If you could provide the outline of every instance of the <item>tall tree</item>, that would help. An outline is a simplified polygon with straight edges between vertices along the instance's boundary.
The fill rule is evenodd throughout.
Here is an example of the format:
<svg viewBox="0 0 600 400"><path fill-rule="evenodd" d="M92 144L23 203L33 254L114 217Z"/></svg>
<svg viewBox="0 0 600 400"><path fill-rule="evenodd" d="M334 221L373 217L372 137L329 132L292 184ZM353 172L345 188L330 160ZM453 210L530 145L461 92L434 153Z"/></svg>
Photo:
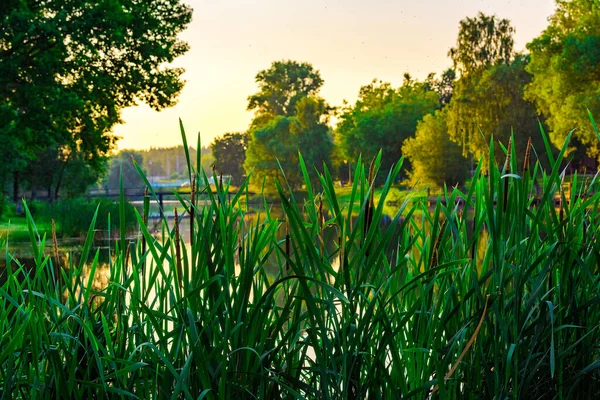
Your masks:
<svg viewBox="0 0 600 400"><path fill-rule="evenodd" d="M488 152L490 140L493 138L506 144L514 131L517 156L524 157L525 149L529 136L533 138L537 148L542 148L538 121L534 106L523 98L524 87L532 78L524 69L529 61L528 57L513 52L513 38L514 30L508 20L485 15L480 13L474 18L467 18L461 22L456 47L450 50L449 54L453 61L455 69L460 72L460 77L454 88L453 95L447 110L447 125L450 139L462 145L464 155L470 155L477 159ZM501 152L498 145L497 150Z"/></svg>
<svg viewBox="0 0 600 400"><path fill-rule="evenodd" d="M386 172L389 168L400 159L402 145L405 140L414 136L418 121L426 115L434 112L440 106L437 93L429 89L429 85L423 82L415 82L407 73L403 85L397 89L392 88L390 84L374 80L370 85L363 86L360 90L358 100L354 106L347 105L342 110L337 128L336 139L348 160L355 161L361 153L366 160L373 157L381 150L383 151L381 169Z"/></svg>
<svg viewBox="0 0 600 400"><path fill-rule="evenodd" d="M150 2L103 0L92 2L62 0L3 1L0 13L0 139L9 151L4 151L0 175L0 183L12 174L16 176L25 165L48 146L55 146L76 155L93 168L102 168L116 139L110 132L113 126L120 122L121 109L143 101L158 110L172 105L183 86L182 69L163 67L186 51L188 46L176 38L191 20L191 9L177 0L157 0Z"/></svg>
<svg viewBox="0 0 600 400"><path fill-rule="evenodd" d="M528 57L518 54L512 62L496 64L480 72L461 79L458 83L452 100L448 108L447 122L450 138L462 146L464 155L471 155L477 160L488 153L490 140L502 141L505 145L514 132L517 157L524 158L528 138L531 137L536 148L540 150L544 148L539 129L539 121L534 105L523 98L525 85L531 81L531 76L524 70L528 62ZM498 156L501 156L501 149L497 146Z"/></svg>
<svg viewBox="0 0 600 400"><path fill-rule="evenodd" d="M257 74L256 80L259 85L259 92L248 98L248 110L255 110L255 117L248 132L248 144L244 166L247 172L253 171L252 183L261 185L265 177L268 191L274 189L274 178L281 179L279 164L283 166L288 183L294 188L301 184L298 153L302 153L311 178L315 179L317 170L322 170L323 163L330 163L332 148L332 140L328 123L329 108L323 99L318 97L318 92L323 83L321 76L310 64L291 61L274 62L269 69L261 71Z"/></svg>
<svg viewBox="0 0 600 400"><path fill-rule="evenodd" d="M247 142L248 144L247 135L240 133L227 133L222 136L214 139L210 146L215 160L215 166L218 171L226 175L231 175L234 184L241 184L244 173L243 167L246 156Z"/></svg>
<svg viewBox="0 0 600 400"><path fill-rule="evenodd" d="M286 60L273 62L270 68L259 72L256 76L256 82L259 87L259 92L248 97L248 111L254 111L255 115L252 126L257 127L268 122L276 116L283 116L287 117L294 116L296 112L296 105L302 98L317 95L324 82L319 73L309 63Z"/></svg>
<svg viewBox="0 0 600 400"><path fill-rule="evenodd" d="M535 102L538 111L547 117L547 122L551 130L550 138L557 147L561 147L570 131L576 128L574 135L576 140L572 143L579 143L580 151L585 150L589 156L600 158L597 138L590 123L587 113L587 108L596 116L600 115L600 3L596 0L557 0L557 7L549 25L540 36L527 45L531 55L531 61L526 70L533 75L533 79L526 89L526 97ZM577 149L571 145L572 151Z"/></svg>
<svg viewBox="0 0 600 400"><path fill-rule="evenodd" d="M435 91L438 95L440 106L442 108L449 104L453 94L456 78L456 73L454 69L450 68L445 70L442 74L440 78L435 78L435 73L430 73L425 81L428 90Z"/></svg>
<svg viewBox="0 0 600 400"><path fill-rule="evenodd" d="M272 191L274 187L274 180L284 181L279 166L280 164L285 174L285 179L292 188L296 188L300 186L303 180L300 170L298 153L302 154L308 169L309 177L315 182L317 171L322 172L324 164L330 163L333 144L325 113L328 108L323 99L306 97L297 102L295 115L290 117L280 116L273 118L265 125L250 131L249 142L246 155L245 166L247 172L253 171L252 182L259 187L266 178L266 189Z"/></svg>
<svg viewBox="0 0 600 400"><path fill-rule="evenodd" d="M459 31L456 47L450 49L448 54L454 63L454 67L462 77L487 68L498 63L507 63L513 58L514 34L514 29L511 25L509 20L505 19L499 19L495 16L488 16L480 12L473 18L468 17L460 21Z"/></svg>

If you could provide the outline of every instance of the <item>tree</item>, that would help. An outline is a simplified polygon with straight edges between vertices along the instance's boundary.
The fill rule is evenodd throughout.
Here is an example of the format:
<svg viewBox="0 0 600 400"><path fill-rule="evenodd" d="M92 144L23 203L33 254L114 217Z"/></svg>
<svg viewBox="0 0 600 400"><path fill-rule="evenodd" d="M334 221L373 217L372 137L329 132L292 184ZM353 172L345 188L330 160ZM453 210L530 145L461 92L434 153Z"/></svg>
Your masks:
<svg viewBox="0 0 600 400"><path fill-rule="evenodd" d="M542 148L538 119L533 104L523 99L524 87L531 81L531 76L524 70L529 61L528 57L513 52L513 38L514 30L508 20L485 15L480 12L476 18L467 18L461 22L456 47L450 50L449 54L461 75L454 88L453 95L447 110L447 125L450 139L462 145L464 156L470 155L477 160L488 153L490 140L501 141L506 145L514 130L517 157L523 158L528 139L531 135L537 148ZM502 157L500 146L496 146L498 153L498 157Z"/></svg>
<svg viewBox="0 0 600 400"><path fill-rule="evenodd" d="M434 112L439 106L438 94L428 89L428 85L422 82L414 82L407 73L403 86L394 90L389 83L378 82L374 80L370 85L364 86L360 89L358 100L354 106L346 106L341 112L336 134L337 141L348 160L356 160L360 154L367 160L372 158L382 149L382 156L381 171L386 172L400 159L402 145L405 140L414 136L418 121L426 115Z"/></svg>
<svg viewBox="0 0 600 400"><path fill-rule="evenodd" d="M526 70L533 75L533 80L526 86L526 96L535 103L539 112L547 117L547 122L551 130L550 137L553 143L560 148L571 130L576 129L574 137L586 151L588 155L600 159L600 152L598 148L598 140L587 115L588 108L594 115L600 115L600 5L597 0L557 0L557 9L550 19L550 23L540 36L527 45L531 55L531 61ZM575 150L575 146L571 146L571 151Z"/></svg>
<svg viewBox="0 0 600 400"><path fill-rule="evenodd" d="M330 130L327 124L330 107L318 96L318 92L323 83L319 73L310 64L291 61L274 62L270 68L259 72L256 79L259 85L259 92L249 97L248 110L255 111L255 116L248 132L248 144L244 166L247 172L253 171L251 183L260 186L265 178L268 190L273 190L275 177L282 181L279 164L283 166L288 184L293 188L299 186L302 181L299 163L298 152L302 153L311 179L316 180L316 171L322 171L323 163L330 163L333 145Z"/></svg>
<svg viewBox="0 0 600 400"><path fill-rule="evenodd" d="M477 160L488 153L490 140L500 141L506 145L513 132L515 139L516 157L522 160L525 154L528 138L532 138L535 148L540 149L544 148L539 129L539 120L534 105L523 98L525 86L531 81L531 76L524 70L528 62L528 57L518 54L512 62L496 64L466 78L462 78L458 83L451 102L447 109L447 119L448 131L451 139L462 145L464 155L471 155ZM502 156L501 149L496 145L499 160Z"/></svg>
<svg viewBox="0 0 600 400"><path fill-rule="evenodd" d="M248 111L254 111L255 115L252 126L257 127L267 123L273 118L277 116L291 117L296 113L296 105L302 98L317 95L323 83L319 71L314 70L313 66L308 63L287 60L273 62L270 68L259 72L256 76L256 81L259 87L259 92L248 97Z"/></svg>
<svg viewBox="0 0 600 400"><path fill-rule="evenodd" d="M215 160L215 168L221 173L227 175L231 175L233 183L240 184L245 173L243 167L246 156L247 141L247 135L240 133L227 133L222 136L214 139L210 146Z"/></svg>
<svg viewBox="0 0 600 400"><path fill-rule="evenodd" d="M468 160L463 156L461 147L450 140L446 123L446 113L438 110L433 114L426 115L418 124L415 137L407 139L402 146L402 153L410 160L412 168L409 174L411 184L425 186L433 185L439 187L445 184L452 185L463 183L468 175Z"/></svg>
<svg viewBox="0 0 600 400"><path fill-rule="evenodd" d="M323 114L327 108L323 99L305 97L296 103L296 114L290 117L277 116L261 127L250 131L249 142L246 154L245 167L247 172L253 172L251 183L260 186L265 178L267 191L273 191L275 179L283 182L280 165L285 174L285 179L292 189L299 187L302 183L303 179L300 169L298 153L302 154L311 180L316 181L317 172L323 172L323 164L329 164L333 145L330 132Z"/></svg>
<svg viewBox="0 0 600 400"><path fill-rule="evenodd" d="M187 50L187 45L176 38L191 20L191 9L176 0L157 0L150 2L128 2L109 0L90 2L59 0L53 1L4 1L0 13L0 139L8 151L4 151L0 177L1 184L12 174L17 182L18 173L47 147L54 146L64 152L74 154L94 169L101 170L116 139L110 132L113 126L120 122L121 110L142 101L158 110L172 105L183 86L182 69L162 67Z"/></svg>
<svg viewBox="0 0 600 400"><path fill-rule="evenodd" d="M465 77L472 73L479 71L484 70L493 65L501 63L506 63L512 60L513 54L514 38L513 40L514 29L511 25L509 20L505 19L499 19L495 16L488 16L480 12L475 18L466 18L460 21L460 24L456 47L450 49L448 54L453 61L455 70L459 72L461 77Z"/></svg>

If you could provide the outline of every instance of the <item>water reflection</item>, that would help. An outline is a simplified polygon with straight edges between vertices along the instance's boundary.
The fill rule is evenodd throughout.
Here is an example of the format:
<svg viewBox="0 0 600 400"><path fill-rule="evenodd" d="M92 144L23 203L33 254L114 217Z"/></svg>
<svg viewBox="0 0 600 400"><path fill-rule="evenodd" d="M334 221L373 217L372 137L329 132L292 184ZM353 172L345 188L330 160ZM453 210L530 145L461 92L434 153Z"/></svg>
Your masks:
<svg viewBox="0 0 600 400"><path fill-rule="evenodd" d="M407 256L416 264L421 256L421 251L427 240L431 240L427 218L413 215L410 221L399 228L404 221L401 219L396 222L389 217L382 218L379 227L382 233L391 228L394 232L386 250L386 256L390 259ZM98 251L98 261L95 274L91 282L93 291L101 292L111 282L110 265L115 262L114 256L115 240L106 238L99 235L101 239L96 241L80 277L83 283L87 285L91 270L90 266L91 262ZM339 231L336 227L328 227L323 230L323 241L314 243L323 251L324 257L332 257L330 263L335 271L340 263L336 254L338 249ZM287 227L283 210L279 207L273 207L269 209L270 218L280 221L275 238L285 252ZM285 268L282 269L283 259L275 250L262 266L271 284ZM67 246L60 246L61 266L79 266L81 247L71 243ZM240 221L242 232L246 234L267 218L267 213L263 210L258 210L244 215L244 221ZM474 246L476 262L479 272L488 247L488 236L486 231L482 230ZM180 234L186 247L184 252L188 257L188 266L192 264L191 258L192 251L190 244L190 219L184 217L180 224ZM168 226L161 225L161 221L154 220L150 224L153 233L160 243L163 232L172 229L173 220L169 220ZM30 255L17 257L23 266L25 271L31 271L36 264ZM394 254L400 241L412 244L406 254ZM0 260L0 284L6 281L6 260ZM472 218L466 218L468 236L473 230ZM235 274L239 275L239 262L237 253L233 255L236 268ZM13 260L10 265L14 272L19 266ZM135 251L136 241L130 241L132 253ZM47 247L45 253L52 254L54 249ZM357 217L352 217L352 225L357 224ZM152 260L148 257L148 269ZM326 215L325 220L330 219L331 215ZM16 247L18 254L20 247ZM132 268L130 262L128 268Z"/></svg>

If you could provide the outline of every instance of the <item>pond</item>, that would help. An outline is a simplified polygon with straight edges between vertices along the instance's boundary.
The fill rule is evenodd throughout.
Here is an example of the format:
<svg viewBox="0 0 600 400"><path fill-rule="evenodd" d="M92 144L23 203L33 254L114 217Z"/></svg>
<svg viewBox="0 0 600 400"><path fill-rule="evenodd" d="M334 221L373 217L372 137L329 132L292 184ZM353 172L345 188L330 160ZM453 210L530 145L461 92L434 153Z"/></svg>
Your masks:
<svg viewBox="0 0 600 400"><path fill-rule="evenodd" d="M93 245L87 262L91 262L98 252L98 264L93 282L93 289L102 290L110 282L110 265L114 260L115 243L118 239L105 237L105 232L96 231ZM61 265L79 265L84 238L58 239L58 249ZM14 271L18 266L15 260L24 266L25 270L30 271L35 265L31 251L31 244L27 242L9 243L9 253L12 258L11 265ZM280 206L272 206L269 210L271 217L281 221L276 236L283 249L286 236L286 226L284 222L284 212ZM326 228L323 233L323 246L327 254L332 254L338 247L336 229ZM281 259L273 253L265 262L263 267L270 280L274 280L280 270ZM395 243L399 240L399 236L404 233L412 235L417 231L422 229L423 219L413 216L412 222L406 226L406 230L402 232L396 228L394 232L394 236L389 243ZM179 227L185 249L184 254L191 254L190 243L190 218L185 216L181 220ZM256 208L244 216L243 228L247 233L250 226L255 226L259 219L263 219L266 211ZM401 210L397 207L387 205L379 227L383 233L392 226L393 222L390 214ZM150 231L159 242L164 228L161 218L151 218L148 225ZM487 235L484 230L478 241L477 252L478 265L480 265L485 253ZM7 254L3 251L0 255L0 284L4 283L6 279ZM422 243L417 240L411 251L411 257L418 259ZM126 239L132 245L141 238L141 233L135 232ZM45 255L50 255L54 253L51 239L46 241ZM89 267L85 266L83 272L84 283L89 277ZM173 228L174 218L167 218L169 229ZM385 251L390 257L394 249L393 245ZM471 219L468 223L468 230L471 231L473 223ZM173 201L173 207L179 203ZM404 219L400 219L397 224L401 223ZM238 257L235 253L236 264ZM352 223L356 222L355 216Z"/></svg>

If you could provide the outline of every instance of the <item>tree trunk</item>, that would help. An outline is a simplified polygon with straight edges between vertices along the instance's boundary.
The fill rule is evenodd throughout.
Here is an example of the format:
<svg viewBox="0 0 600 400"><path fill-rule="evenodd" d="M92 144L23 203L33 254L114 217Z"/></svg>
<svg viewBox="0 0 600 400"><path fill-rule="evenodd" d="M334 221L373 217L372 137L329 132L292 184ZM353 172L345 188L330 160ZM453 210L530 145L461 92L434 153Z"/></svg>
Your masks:
<svg viewBox="0 0 600 400"><path fill-rule="evenodd" d="M35 200L37 194L36 185L36 178L35 169L33 169L33 172L31 178L31 201Z"/></svg>
<svg viewBox="0 0 600 400"><path fill-rule="evenodd" d="M19 172L15 171L13 175L13 201L16 205L17 204L19 200Z"/></svg>
<svg viewBox="0 0 600 400"><path fill-rule="evenodd" d="M59 173L58 178L55 189L54 198L56 200L58 200L59 191L60 189L62 180L66 166L68 162L68 158L63 164Z"/></svg>

